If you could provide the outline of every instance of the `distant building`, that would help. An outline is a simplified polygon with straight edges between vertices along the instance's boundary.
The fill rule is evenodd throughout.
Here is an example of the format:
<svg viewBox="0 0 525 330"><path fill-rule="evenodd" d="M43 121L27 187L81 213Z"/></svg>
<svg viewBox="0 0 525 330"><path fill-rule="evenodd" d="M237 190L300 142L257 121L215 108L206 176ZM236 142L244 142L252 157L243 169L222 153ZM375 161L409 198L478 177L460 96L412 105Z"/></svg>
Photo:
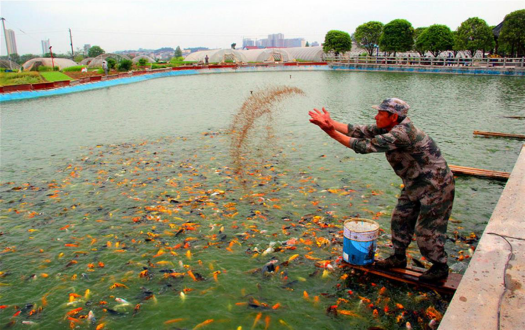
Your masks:
<svg viewBox="0 0 525 330"><path fill-rule="evenodd" d="M268 35L268 41L269 45L266 47L276 47L280 48L285 47L284 35L280 33L276 34L274 34Z"/></svg>
<svg viewBox="0 0 525 330"><path fill-rule="evenodd" d="M242 48L244 49L248 47L255 47L256 45L256 41L255 39L243 38L243 44Z"/></svg>
<svg viewBox="0 0 525 330"><path fill-rule="evenodd" d="M17 49L16 43L16 39L14 31L10 29L7 29L6 32L7 51L7 55L14 54L18 54Z"/></svg>
<svg viewBox="0 0 525 330"><path fill-rule="evenodd" d="M305 47L306 43L305 39L301 38L285 39L283 33L271 34L265 39L258 39L243 38L243 49L264 48L282 48L301 47Z"/></svg>
<svg viewBox="0 0 525 330"><path fill-rule="evenodd" d="M84 56L87 56L90 48L91 48L91 45L89 44L84 44L83 48Z"/></svg>
<svg viewBox="0 0 525 330"><path fill-rule="evenodd" d="M50 43L49 39L46 40L41 40L42 50L42 55L44 56L45 54L51 52L49 51Z"/></svg>
<svg viewBox="0 0 525 330"><path fill-rule="evenodd" d="M317 41L313 41L315 42L312 42L310 46L313 47L321 46L320 45Z"/></svg>
<svg viewBox="0 0 525 330"><path fill-rule="evenodd" d="M292 39L284 39L285 46L283 46L289 48L294 47L304 47L306 46L306 42L304 38L296 38Z"/></svg>

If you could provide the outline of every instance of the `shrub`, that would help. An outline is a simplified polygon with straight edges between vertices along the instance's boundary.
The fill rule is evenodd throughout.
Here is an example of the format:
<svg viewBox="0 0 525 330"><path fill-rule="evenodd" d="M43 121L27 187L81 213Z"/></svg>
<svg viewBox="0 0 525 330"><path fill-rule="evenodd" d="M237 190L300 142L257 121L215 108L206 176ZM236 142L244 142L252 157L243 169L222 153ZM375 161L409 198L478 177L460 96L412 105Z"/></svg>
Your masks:
<svg viewBox="0 0 525 330"><path fill-rule="evenodd" d="M49 66L45 66L41 65L43 66L38 66L37 70L40 72L48 72L53 71L53 68Z"/></svg>
<svg viewBox="0 0 525 330"><path fill-rule="evenodd" d="M149 63L148 62L145 58L140 58L138 61L138 65L141 66L145 66Z"/></svg>
<svg viewBox="0 0 525 330"><path fill-rule="evenodd" d="M119 63L118 68L119 71L128 71L132 68L133 62L130 60L124 59Z"/></svg>
<svg viewBox="0 0 525 330"><path fill-rule="evenodd" d="M73 66L66 68L63 69L62 72L77 72L82 71L83 68L88 67L84 65L79 65L77 66Z"/></svg>
<svg viewBox="0 0 525 330"><path fill-rule="evenodd" d="M116 67L116 63L117 63L115 59L113 58L108 58L106 59L108 64L108 69L115 69Z"/></svg>

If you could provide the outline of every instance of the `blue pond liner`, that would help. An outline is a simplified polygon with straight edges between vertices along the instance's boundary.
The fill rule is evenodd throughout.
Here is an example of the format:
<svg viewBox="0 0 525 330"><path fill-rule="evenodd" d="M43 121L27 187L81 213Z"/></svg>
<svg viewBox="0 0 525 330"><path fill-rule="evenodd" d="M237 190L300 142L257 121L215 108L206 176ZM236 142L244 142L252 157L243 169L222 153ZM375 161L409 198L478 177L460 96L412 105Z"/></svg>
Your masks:
<svg viewBox="0 0 525 330"><path fill-rule="evenodd" d="M379 226L377 222L371 220L358 218L355 218L345 221L344 226L343 258L347 262L354 265L368 265L374 263L374 257L377 245L376 241L379 233Z"/></svg>

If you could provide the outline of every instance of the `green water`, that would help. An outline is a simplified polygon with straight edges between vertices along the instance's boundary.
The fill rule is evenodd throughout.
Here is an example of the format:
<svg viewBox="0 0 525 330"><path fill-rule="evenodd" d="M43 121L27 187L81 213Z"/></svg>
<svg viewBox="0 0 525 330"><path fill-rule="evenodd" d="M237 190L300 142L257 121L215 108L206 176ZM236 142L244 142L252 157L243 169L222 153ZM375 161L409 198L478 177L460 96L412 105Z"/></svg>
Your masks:
<svg viewBox="0 0 525 330"><path fill-rule="evenodd" d="M393 96L404 99L412 106L410 118L437 141L448 163L511 172L522 144L517 140L474 138L473 130L523 134L523 121L503 117L524 115L525 86L519 78L380 73L297 72L226 74L158 79L131 85L57 97L3 104L1 122L0 307L0 327L27 328L21 321L33 321L43 329L87 328L96 328L84 318L91 309L105 329L192 329L207 320L214 320L200 329L265 329L302 329L367 329L373 326L402 330L409 321L415 329L424 329L430 319L429 306L444 314L450 297L341 269L326 271L315 266L316 259L333 261L342 253L342 224L349 216L376 219L384 230L378 242L378 255L389 255L389 218L401 183L382 155L359 155L335 143L307 121L310 108L325 106L337 120L364 124L373 122L374 110L369 107ZM233 171L228 126L251 91L283 85L301 88L306 96L294 96L274 106L272 138L254 134L251 153L244 155L246 184L242 185ZM449 230L450 237L481 235L504 187L504 183L470 178L458 178L455 204ZM476 244L452 240L446 243L451 265L467 266L469 258L458 262L457 257ZM273 256L278 259L279 270L267 275L252 270L263 267ZM327 307L334 305L355 315L327 313ZM265 131L269 123L262 117L254 133ZM67 313L77 308L82 308L74 318L79 321L68 320ZM421 258L415 244L409 252L416 258ZM188 272L203 276L203 281L194 281ZM120 305L114 298L125 298L131 305ZM168 270L184 277L164 277ZM127 287L110 288L117 282ZM273 243L274 251L263 254ZM286 244L293 237L297 243Z"/></svg>

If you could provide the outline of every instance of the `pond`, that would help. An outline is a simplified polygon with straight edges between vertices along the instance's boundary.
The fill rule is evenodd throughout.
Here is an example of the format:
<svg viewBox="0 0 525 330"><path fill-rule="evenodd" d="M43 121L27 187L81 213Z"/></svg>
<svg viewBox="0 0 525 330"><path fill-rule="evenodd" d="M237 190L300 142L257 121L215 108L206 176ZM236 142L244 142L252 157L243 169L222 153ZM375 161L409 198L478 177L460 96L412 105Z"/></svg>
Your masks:
<svg viewBox="0 0 525 330"><path fill-rule="evenodd" d="M371 107L388 97L399 97L411 104L410 118L436 140L449 164L511 172L521 147L520 141L473 137L474 130L522 133L524 122L504 116L524 116L525 87L520 78L322 71L318 72L270 72L203 75L155 79L141 83L61 96L2 104L1 133L0 248L0 326L24 328L33 321L39 328L174 329L367 329L373 327L403 330L409 321L414 329L425 329L430 321L445 312L450 297L337 267L336 260L342 253L342 223L353 216L374 219L381 227L377 256L390 254L390 216L401 184L382 154L360 155L335 143L309 121L307 111L325 106L338 121L363 124L373 123L375 112ZM453 269L463 272L505 185L501 182L460 177L446 246ZM243 178L235 170L229 129L236 114L252 93L276 86L301 88L305 95L294 95L274 104L271 116L261 116L251 131L248 151L242 155ZM409 250L411 257L425 263L414 243ZM328 261L335 267L320 267Z"/></svg>

